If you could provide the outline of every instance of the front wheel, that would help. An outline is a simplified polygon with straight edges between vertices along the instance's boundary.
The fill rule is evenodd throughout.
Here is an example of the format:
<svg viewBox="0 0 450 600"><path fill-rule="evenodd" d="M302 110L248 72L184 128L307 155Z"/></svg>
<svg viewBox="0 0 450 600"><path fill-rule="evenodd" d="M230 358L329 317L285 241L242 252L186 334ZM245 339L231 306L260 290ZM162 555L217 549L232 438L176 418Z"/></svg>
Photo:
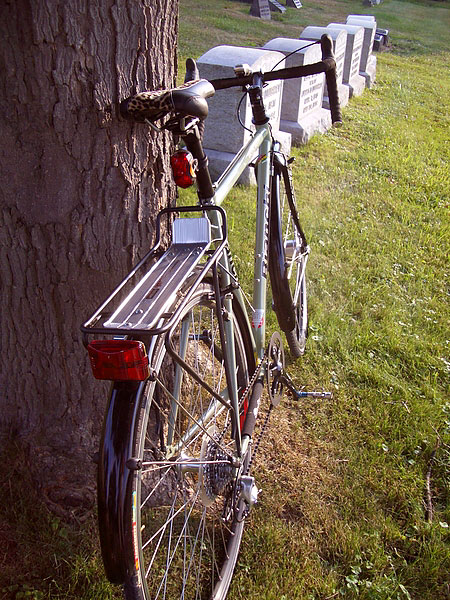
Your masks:
<svg viewBox="0 0 450 600"><path fill-rule="evenodd" d="M233 413L198 382L203 382L222 397L229 399L224 366L224 354L219 333L213 289L209 284L202 284L186 310L172 337L174 350L190 368L182 370L166 348L164 336L157 340L151 363L157 378L147 384L134 428L132 443L132 454L139 462L128 497L132 536L128 543L133 551L135 566L134 574L124 586L126 600L181 599L185 600L204 599L223 600L226 596L237 559L244 526L244 504L238 488L238 480L245 470L249 457L238 457L236 428L244 419L233 419ZM237 384L239 395L246 387L255 364L248 335L237 312L232 317L234 330Z"/></svg>
<svg viewBox="0 0 450 600"><path fill-rule="evenodd" d="M271 193L269 256L269 270L273 295L273 305L280 327L284 332L292 355L296 358L304 354L308 327L306 283L306 266L309 250L307 243L299 222L296 206L295 197L289 167L281 162L276 153L274 159L274 174L272 178Z"/></svg>

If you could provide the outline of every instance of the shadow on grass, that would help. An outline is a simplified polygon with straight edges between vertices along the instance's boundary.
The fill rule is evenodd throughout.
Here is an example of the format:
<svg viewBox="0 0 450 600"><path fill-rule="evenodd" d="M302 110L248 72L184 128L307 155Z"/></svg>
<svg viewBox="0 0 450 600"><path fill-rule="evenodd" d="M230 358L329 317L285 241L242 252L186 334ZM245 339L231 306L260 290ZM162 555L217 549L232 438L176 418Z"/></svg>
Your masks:
<svg viewBox="0 0 450 600"><path fill-rule="evenodd" d="M0 599L5 600L15 600L26 598L33 600L56 599L85 600L121 598L120 591L112 587L106 582L99 554L95 514L87 514L82 522L64 522L48 510L32 481L25 454L19 442L15 442L2 454L0 464L0 549Z"/></svg>

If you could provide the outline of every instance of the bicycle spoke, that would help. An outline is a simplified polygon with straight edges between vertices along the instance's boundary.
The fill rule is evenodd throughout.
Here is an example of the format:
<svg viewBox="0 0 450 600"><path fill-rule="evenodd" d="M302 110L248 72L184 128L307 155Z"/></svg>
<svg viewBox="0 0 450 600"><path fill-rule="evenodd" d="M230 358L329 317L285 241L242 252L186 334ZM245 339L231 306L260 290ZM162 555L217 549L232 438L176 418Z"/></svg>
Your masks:
<svg viewBox="0 0 450 600"><path fill-rule="evenodd" d="M236 560L237 549L230 558L226 545L238 549L242 533L241 526L238 535L234 535L233 513L228 510L236 472L234 465L238 455L232 425L231 407L219 401L212 391L228 401L228 383L225 376L224 355L210 286L206 286L208 293L192 301L178 327L171 333L173 350L182 354L189 369L177 367L162 338L155 351L155 379L148 387L150 397L143 404L147 413L140 436L141 442L134 455L141 456L141 470L137 472L137 481L140 486L140 515L141 529L138 541L143 557L141 571L150 592L147 599L166 599L203 600L224 577L228 583ZM236 389L247 389L250 358L246 356L241 330L235 322ZM223 522L222 517L226 511L229 522ZM205 382L207 389L200 382Z"/></svg>

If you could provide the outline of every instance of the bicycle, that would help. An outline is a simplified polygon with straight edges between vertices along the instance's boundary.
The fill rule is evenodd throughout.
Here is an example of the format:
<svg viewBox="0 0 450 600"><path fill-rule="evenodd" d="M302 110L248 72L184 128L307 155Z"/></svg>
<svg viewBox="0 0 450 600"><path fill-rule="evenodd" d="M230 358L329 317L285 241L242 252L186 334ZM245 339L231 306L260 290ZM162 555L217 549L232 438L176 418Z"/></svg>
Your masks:
<svg viewBox="0 0 450 600"><path fill-rule="evenodd" d="M217 600L226 598L237 559L246 517L257 500L258 490L250 468L271 412L286 387L295 397L330 397L326 392L297 391L284 369L284 353L280 334L273 334L267 346L265 341L266 279L269 270L276 316L294 357L304 352L307 330L305 267L310 250L299 221L288 161L273 138L261 91L265 82L325 72L331 101L333 123L341 121L330 37L322 37L322 62L264 73L248 73L245 67L238 69L235 78L210 81L199 79L194 60L187 59L187 83L171 90L140 93L120 103L123 117L148 124L159 131L165 128L183 140L187 149L176 152L173 164L176 182L185 185L197 180L199 206L164 208L157 217L155 245L83 325L83 340L88 349L94 377L113 381L101 440L98 465L98 509L100 540L106 575L111 582L122 585L127 600L147 600L151 598L211 598ZM201 140L201 132L208 110L207 99L218 89L241 86L250 97L256 131L213 186ZM257 185L257 217L252 317L250 321L227 240L226 213L220 205L249 163L255 166ZM267 378L270 404L256 441L252 439ZM172 226L172 240L165 251L161 239L163 218ZM89 340L92 335L110 338Z"/></svg>

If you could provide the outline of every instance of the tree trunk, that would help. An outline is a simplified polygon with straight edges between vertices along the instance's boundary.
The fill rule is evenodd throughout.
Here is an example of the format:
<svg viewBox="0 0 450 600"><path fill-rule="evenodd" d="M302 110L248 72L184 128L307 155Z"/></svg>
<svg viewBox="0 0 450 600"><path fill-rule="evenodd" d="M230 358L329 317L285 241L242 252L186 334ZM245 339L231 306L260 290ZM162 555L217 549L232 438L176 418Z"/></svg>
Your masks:
<svg viewBox="0 0 450 600"><path fill-rule="evenodd" d="M153 243L152 219L159 207L168 205L175 196L167 160L172 140L165 134L154 134L147 126L130 124L119 119L118 102L137 91L170 87L175 81L178 0L7 0L2 3L0 54L0 198L1 204L0 231L1 305L0 324L0 445L15 436L29 449L30 466L49 504L81 510L93 501L93 466L91 458L96 449L108 389L92 377L78 327Z"/></svg>

